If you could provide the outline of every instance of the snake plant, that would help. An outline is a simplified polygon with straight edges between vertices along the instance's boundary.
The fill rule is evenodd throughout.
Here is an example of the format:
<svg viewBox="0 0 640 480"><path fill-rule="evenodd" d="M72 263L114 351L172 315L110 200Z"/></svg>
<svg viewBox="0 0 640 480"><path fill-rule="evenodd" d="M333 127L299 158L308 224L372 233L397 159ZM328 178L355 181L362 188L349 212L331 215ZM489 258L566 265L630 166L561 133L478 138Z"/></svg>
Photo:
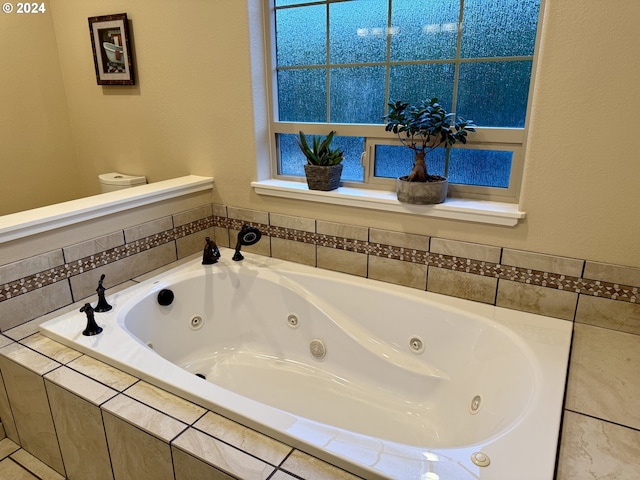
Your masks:
<svg viewBox="0 0 640 480"><path fill-rule="evenodd" d="M299 136L296 140L300 149L307 159L308 164L313 165L326 166L339 165L344 159L344 152L338 148L331 149L330 145L336 132L332 131L325 137L312 136L310 145L304 133L300 130Z"/></svg>

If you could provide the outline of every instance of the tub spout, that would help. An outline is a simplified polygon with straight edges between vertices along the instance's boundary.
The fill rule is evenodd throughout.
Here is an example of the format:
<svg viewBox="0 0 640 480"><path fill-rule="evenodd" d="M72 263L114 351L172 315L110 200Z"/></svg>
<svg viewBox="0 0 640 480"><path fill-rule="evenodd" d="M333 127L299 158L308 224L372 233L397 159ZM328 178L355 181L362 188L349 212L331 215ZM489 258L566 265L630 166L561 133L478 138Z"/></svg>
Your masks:
<svg viewBox="0 0 640 480"><path fill-rule="evenodd" d="M202 263L204 265L209 265L214 264L218 262L218 260L221 256L220 252L215 242L208 237L206 237Z"/></svg>

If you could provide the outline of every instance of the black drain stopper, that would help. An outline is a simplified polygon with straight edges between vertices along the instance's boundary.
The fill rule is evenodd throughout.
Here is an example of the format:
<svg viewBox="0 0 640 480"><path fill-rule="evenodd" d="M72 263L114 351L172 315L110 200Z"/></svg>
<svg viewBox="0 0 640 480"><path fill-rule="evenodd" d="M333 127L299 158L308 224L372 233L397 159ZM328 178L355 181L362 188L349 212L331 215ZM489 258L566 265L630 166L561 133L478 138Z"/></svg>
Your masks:
<svg viewBox="0 0 640 480"><path fill-rule="evenodd" d="M165 306L171 305L174 299L174 292L169 289L162 289L158 294L157 300L160 305Z"/></svg>

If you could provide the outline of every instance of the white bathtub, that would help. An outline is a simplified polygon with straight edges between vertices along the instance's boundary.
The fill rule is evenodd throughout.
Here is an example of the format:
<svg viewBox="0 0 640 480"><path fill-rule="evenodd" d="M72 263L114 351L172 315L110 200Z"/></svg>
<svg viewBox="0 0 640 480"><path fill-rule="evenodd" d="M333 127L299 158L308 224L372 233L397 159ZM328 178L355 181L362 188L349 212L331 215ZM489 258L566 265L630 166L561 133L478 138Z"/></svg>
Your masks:
<svg viewBox="0 0 640 480"><path fill-rule="evenodd" d="M498 480L549 480L553 477L571 332L571 322L504 309L249 254L242 263L231 262L231 250L221 249L223 257L218 264L203 266L198 259L107 298L114 308L110 313L95 314L104 332L92 338L80 335L85 325L84 313L73 312L42 324L41 331L46 335L206 407L369 479L384 478L435 480L493 479ZM160 306L157 301L159 290L171 289L176 297L170 306ZM478 466L471 458L479 451L491 460L488 466Z"/></svg>

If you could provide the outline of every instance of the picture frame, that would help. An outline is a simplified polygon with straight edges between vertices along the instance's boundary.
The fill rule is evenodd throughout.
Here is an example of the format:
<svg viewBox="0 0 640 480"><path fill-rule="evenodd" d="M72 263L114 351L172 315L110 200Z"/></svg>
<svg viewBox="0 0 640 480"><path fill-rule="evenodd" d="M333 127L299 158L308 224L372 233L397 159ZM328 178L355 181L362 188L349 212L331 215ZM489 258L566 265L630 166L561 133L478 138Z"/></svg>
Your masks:
<svg viewBox="0 0 640 480"><path fill-rule="evenodd" d="M134 85L135 81L129 31L127 13L90 17L88 19L97 83L99 85Z"/></svg>

